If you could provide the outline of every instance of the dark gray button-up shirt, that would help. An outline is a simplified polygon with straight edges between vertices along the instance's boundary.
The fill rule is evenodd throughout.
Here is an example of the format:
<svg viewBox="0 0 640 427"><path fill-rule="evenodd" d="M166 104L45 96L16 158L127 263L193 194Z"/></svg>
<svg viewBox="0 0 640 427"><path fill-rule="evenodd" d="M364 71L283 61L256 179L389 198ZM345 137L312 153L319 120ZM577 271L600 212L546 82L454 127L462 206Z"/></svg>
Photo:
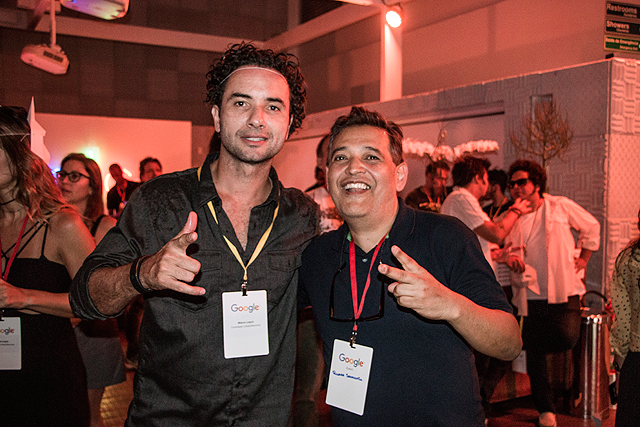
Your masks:
<svg viewBox="0 0 640 427"><path fill-rule="evenodd" d="M89 296L87 283L91 272L101 267L125 265L141 255L154 254L181 231L191 210L198 214L198 239L188 250L189 255L201 262L201 269L193 284L206 288L205 296L195 297L171 291L158 291L145 294L145 307L140 334L140 363L134 382L134 395L126 426L283 426L289 424L295 356L296 306L297 273L303 249L318 232L316 204L298 190L283 188L274 169L269 173L274 186L267 200L251 211L247 248L244 252L225 213L212 180L209 166L216 157L209 155L202 168L200 181L195 169L160 176L136 190L123 212L117 224L103 239L76 275L70 294L71 307L83 319L105 319L95 307ZM240 291L244 271L222 238L223 233L238 249L246 266L261 237L271 223L278 200L280 208L268 241L259 256L248 268L248 290L267 290L268 311L269 355L225 360L223 346L222 292ZM206 204L212 200L220 225L216 224Z"/></svg>

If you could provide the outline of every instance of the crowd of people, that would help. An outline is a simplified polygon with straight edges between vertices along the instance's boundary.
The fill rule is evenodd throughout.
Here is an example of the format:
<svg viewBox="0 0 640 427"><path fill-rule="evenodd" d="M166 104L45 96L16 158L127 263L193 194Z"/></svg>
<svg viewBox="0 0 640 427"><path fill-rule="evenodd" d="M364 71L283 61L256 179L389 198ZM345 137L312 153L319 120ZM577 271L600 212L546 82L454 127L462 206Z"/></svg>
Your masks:
<svg viewBox="0 0 640 427"><path fill-rule="evenodd" d="M105 387L125 380L125 365L137 369L126 426L173 425L315 425L318 390L324 384L334 426L484 426L496 384L523 349L540 427L557 426L555 403L546 355L574 349L580 333L580 298L586 291L583 274L592 253L600 248L600 224L590 213L569 198L548 194L546 170L533 160L515 160L506 171L491 169L488 160L466 154L452 164L438 160L426 165L425 184L401 198L409 173L402 151L403 129L380 114L358 106L337 119L317 148L316 184L305 192L283 186L271 161L305 117L305 83L296 57L243 43L232 46L207 74L207 99L212 109L216 146L200 167L163 175L160 161L150 157L140 161L140 182L128 181L117 163L108 168L115 183L103 205L102 176L95 161L75 152L64 158L55 179L47 165L30 151L29 127L24 109L0 106L0 244L2 248L1 325L13 334L3 345L0 376L3 425L101 426L100 403ZM632 425L638 418L636 381L640 375L638 240L633 241L618 258L610 289L618 320L611 336L621 369L619 425ZM123 318L128 353L123 357L117 318Z"/></svg>

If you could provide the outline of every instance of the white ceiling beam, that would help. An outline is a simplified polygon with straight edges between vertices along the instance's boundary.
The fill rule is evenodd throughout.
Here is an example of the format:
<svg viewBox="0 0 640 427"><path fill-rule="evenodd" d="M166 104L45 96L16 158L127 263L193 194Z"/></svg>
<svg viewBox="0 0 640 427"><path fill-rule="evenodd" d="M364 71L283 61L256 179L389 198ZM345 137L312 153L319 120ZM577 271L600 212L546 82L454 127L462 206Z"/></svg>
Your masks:
<svg viewBox="0 0 640 427"><path fill-rule="evenodd" d="M225 52L230 44L240 43L243 39L177 31L127 25L104 21L105 22L58 16L56 18L57 34L61 34L73 36L141 44L216 52ZM49 33L50 25L50 17L46 14L34 30ZM256 41L255 45L262 47L263 43Z"/></svg>
<svg viewBox="0 0 640 427"><path fill-rule="evenodd" d="M113 22L89 20L62 16L56 16L57 34L81 37L169 47L215 52L224 52L230 44L240 43L244 39L178 31L158 29L120 24ZM259 47L268 46L276 50L285 51L335 31L379 13L381 9L377 6L362 6L351 4L346 4L270 39L265 42L252 42ZM50 32L50 18L48 14L43 16L35 27L35 31L44 32ZM47 0L31 0L35 5L46 3ZM21 25L8 25L17 29Z"/></svg>
<svg viewBox="0 0 640 427"><path fill-rule="evenodd" d="M275 50L284 51L340 29L374 15L380 13L380 9L376 7L359 6L350 4L346 4L320 16L270 39L265 42L266 45Z"/></svg>

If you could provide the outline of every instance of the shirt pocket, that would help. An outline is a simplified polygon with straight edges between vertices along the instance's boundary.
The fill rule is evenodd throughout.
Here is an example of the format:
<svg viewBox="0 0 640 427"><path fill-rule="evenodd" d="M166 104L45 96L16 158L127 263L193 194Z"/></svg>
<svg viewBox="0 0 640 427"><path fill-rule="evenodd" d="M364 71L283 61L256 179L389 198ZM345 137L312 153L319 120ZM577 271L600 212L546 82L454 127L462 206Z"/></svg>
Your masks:
<svg viewBox="0 0 640 427"><path fill-rule="evenodd" d="M301 251L293 251L273 251L268 253L266 258L267 266L261 281L262 288L267 290L267 298L270 306L279 304L288 289L293 286L295 291L298 282L293 280L301 264Z"/></svg>

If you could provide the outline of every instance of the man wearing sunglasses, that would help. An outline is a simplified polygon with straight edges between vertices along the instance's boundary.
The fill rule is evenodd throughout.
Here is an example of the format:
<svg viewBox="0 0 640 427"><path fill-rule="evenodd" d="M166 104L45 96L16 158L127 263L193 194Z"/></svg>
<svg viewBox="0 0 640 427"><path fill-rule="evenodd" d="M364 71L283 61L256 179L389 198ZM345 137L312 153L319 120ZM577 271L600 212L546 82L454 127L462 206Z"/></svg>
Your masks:
<svg viewBox="0 0 640 427"><path fill-rule="evenodd" d="M525 160L517 160L508 169L508 181L512 197L528 200L533 208L532 212L521 216L505 240L513 248L512 257L517 254L520 274L512 277L512 287L519 314L524 316L523 329L523 340L526 353L527 371L531 381L532 394L536 408L539 412L539 425L546 427L556 425L553 397L553 391L550 386L546 354L567 351L575 346L579 337L581 320L580 298L586 291L582 278L591 254L599 248L600 238L600 224L589 212L568 198L545 193L547 178L544 168L536 162ZM572 229L578 232L577 244L572 233Z"/></svg>
<svg viewBox="0 0 640 427"><path fill-rule="evenodd" d="M507 360L513 360L520 352L521 342L518 326L507 300L484 257L474 234L456 219L407 207L397 194L406 185L408 169L402 158L402 130L378 113L354 106L349 115L338 118L331 130L327 175L328 189L345 224L337 230L323 235L312 242L303 254L299 285L299 308L312 305L323 347L328 377L327 402L331 406L334 426L484 426L484 420L471 348Z"/></svg>

